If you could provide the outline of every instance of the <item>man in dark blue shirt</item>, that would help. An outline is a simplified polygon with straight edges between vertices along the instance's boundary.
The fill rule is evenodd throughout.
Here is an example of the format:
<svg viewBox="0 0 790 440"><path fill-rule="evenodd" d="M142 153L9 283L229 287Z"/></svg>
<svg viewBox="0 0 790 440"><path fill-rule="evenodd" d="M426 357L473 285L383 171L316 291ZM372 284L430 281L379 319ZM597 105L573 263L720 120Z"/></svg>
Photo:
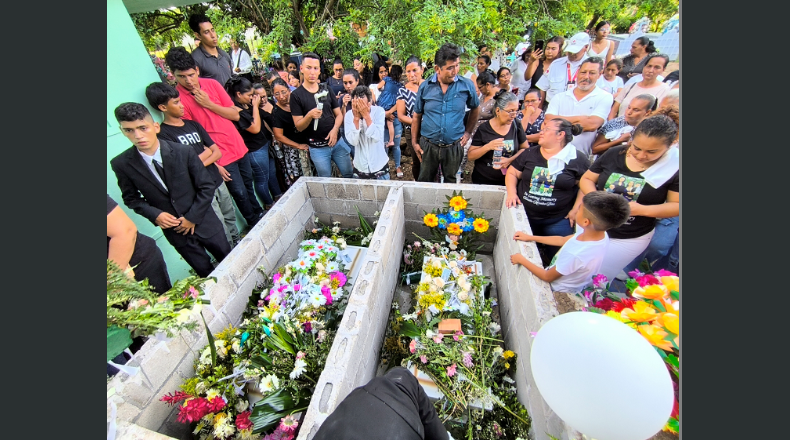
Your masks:
<svg viewBox="0 0 790 440"><path fill-rule="evenodd" d="M429 182L433 180L440 164L446 182L454 181L464 153L463 147L470 138L479 116L479 104L474 83L470 80L458 74L460 51L458 47L447 42L436 53L434 62L435 74L421 84L417 91L412 122L412 143L421 165L420 173L416 180ZM470 109L465 128L463 123L466 106Z"/></svg>

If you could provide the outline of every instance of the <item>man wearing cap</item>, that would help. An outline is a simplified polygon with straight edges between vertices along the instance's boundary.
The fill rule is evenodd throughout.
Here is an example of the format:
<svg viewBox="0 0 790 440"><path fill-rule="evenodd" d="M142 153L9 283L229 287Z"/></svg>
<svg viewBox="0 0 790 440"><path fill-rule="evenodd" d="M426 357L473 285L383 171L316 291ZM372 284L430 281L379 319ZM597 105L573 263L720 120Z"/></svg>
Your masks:
<svg viewBox="0 0 790 440"><path fill-rule="evenodd" d="M577 73L583 59L590 44L590 36L584 32L579 32L570 39L564 51L567 56L556 59L550 66L548 74L541 76L536 85L543 93L543 97L546 102L550 102L554 96L567 90L572 90L577 84Z"/></svg>

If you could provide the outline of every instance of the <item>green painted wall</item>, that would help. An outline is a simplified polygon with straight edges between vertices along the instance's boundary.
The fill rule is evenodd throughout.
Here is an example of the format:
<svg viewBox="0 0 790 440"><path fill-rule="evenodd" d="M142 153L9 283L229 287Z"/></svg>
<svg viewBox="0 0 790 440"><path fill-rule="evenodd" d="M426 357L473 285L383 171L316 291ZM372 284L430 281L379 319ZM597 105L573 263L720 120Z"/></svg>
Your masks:
<svg viewBox="0 0 790 440"><path fill-rule="evenodd" d="M107 192L124 210L136 224L140 232L155 239L165 258L172 281L189 276L189 266L164 237L161 230L126 207L123 203L115 176L108 161L132 145L122 134L113 114L115 107L124 102L138 102L148 106L144 93L145 88L149 83L161 81L136 30L129 14L121 0L108 0L107 19L107 124ZM157 121L161 122L161 116L148 107Z"/></svg>

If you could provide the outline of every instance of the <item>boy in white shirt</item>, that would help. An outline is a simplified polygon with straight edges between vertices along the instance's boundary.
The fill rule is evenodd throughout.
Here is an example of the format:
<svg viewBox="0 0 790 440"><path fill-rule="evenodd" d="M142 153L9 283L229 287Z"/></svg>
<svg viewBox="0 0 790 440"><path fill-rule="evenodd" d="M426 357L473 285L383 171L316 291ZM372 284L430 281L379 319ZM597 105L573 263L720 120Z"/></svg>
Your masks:
<svg viewBox="0 0 790 440"><path fill-rule="evenodd" d="M531 262L523 255L518 253L511 256L511 263L522 265L540 279L550 283L554 291L577 293L592 282L592 277L597 274L608 249L609 239L606 231L621 225L630 217L630 207L626 199L615 194L595 190L584 196L581 207L576 214L575 221L582 231L566 237L554 236L541 237L529 235L523 232L516 233L513 239L523 241L533 241L555 246L562 246L549 267L545 269Z"/></svg>

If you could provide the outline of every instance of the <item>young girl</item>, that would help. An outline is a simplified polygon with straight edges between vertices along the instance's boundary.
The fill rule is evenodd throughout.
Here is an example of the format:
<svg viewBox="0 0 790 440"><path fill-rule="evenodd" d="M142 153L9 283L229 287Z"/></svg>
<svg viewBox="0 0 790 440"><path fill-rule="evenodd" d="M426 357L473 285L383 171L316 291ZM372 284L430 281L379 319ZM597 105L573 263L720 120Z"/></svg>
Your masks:
<svg viewBox="0 0 790 440"><path fill-rule="evenodd" d="M392 65L387 76L378 84L378 88L381 92L377 100L376 104L381 107L386 111L385 115L390 115L395 113L396 108L395 106L399 90L404 86L399 82L403 71L400 65ZM386 145L387 148L395 146L394 137L395 139L395 121L399 122L396 115L394 121L387 119L386 124L389 135L389 139Z"/></svg>
<svg viewBox="0 0 790 440"><path fill-rule="evenodd" d="M291 72L289 72L289 85L295 89L296 88L300 87L301 83L299 73Z"/></svg>
<svg viewBox="0 0 790 440"><path fill-rule="evenodd" d="M599 77L596 86L601 88L607 92L616 96L624 86L623 80L618 75L623 66L622 60L615 58L609 61L606 65L603 76Z"/></svg>

